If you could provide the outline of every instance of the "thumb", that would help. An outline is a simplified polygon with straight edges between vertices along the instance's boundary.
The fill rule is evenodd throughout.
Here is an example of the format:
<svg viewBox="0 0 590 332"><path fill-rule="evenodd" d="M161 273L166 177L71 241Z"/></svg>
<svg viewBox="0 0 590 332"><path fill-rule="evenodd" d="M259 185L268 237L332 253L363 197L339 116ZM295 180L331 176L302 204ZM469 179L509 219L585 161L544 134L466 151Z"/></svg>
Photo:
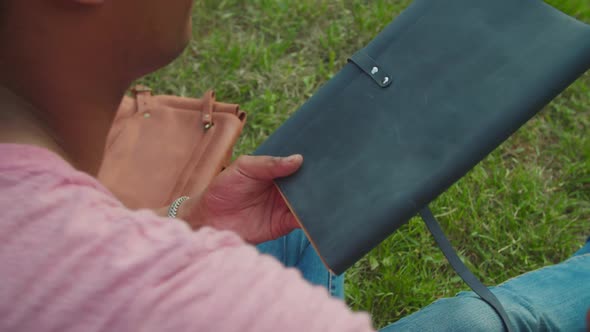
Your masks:
<svg viewBox="0 0 590 332"><path fill-rule="evenodd" d="M292 174L300 168L304 158L298 154L287 157L255 156L240 156L233 165L236 171L247 177L257 180L272 180L276 178L284 177Z"/></svg>

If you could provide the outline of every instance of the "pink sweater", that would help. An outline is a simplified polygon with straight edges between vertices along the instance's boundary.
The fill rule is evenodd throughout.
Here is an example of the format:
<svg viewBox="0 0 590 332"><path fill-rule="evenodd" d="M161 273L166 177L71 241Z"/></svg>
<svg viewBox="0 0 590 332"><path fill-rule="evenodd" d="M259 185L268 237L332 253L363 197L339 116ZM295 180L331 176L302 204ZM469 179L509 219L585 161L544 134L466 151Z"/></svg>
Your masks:
<svg viewBox="0 0 590 332"><path fill-rule="evenodd" d="M77 171L56 155L46 150L30 146L0 144L0 331L176 331L285 331L372 331L368 315L351 313L343 302L330 298L326 290L306 283L297 270L285 268L269 256L262 255L232 232L221 232L207 227L193 233L183 222L159 217L149 211L130 212L91 176Z"/></svg>

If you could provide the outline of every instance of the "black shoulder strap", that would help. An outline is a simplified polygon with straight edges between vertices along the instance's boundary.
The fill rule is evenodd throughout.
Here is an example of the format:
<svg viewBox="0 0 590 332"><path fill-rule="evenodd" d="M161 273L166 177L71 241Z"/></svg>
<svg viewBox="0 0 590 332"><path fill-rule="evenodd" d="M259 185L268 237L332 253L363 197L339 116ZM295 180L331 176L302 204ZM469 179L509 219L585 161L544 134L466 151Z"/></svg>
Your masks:
<svg viewBox="0 0 590 332"><path fill-rule="evenodd" d="M500 317L507 331L510 332L514 331L514 329L507 314L499 301L493 293L484 285L477 278L463 263L457 255L451 244L440 227L439 224L429 208L427 207L420 211L420 214L441 250L453 268L468 286L495 310Z"/></svg>

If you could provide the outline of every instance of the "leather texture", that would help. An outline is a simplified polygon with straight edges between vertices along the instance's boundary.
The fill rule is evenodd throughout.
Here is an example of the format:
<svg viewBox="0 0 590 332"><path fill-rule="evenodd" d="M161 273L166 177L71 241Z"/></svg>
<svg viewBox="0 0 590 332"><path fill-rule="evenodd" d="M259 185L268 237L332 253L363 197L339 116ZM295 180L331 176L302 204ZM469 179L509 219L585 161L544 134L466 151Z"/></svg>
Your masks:
<svg viewBox="0 0 590 332"><path fill-rule="evenodd" d="M235 104L216 102L214 91L207 91L201 99L164 95L153 96L150 89L138 85L134 90L135 97L125 97L120 106L108 136L103 161L97 178L117 197L128 207L133 209L148 208L160 208L168 205L177 198L201 193L218 173L230 163L234 146L237 142L246 120L246 114Z"/></svg>
<svg viewBox="0 0 590 332"><path fill-rule="evenodd" d="M538 0L416 0L322 87L258 148L255 154L285 156L300 152L304 157L304 166L294 175L277 181L278 186L325 263L335 273L340 274L412 217L460 178L590 67L590 27ZM390 84L379 84L373 75L374 67L390 76Z"/></svg>

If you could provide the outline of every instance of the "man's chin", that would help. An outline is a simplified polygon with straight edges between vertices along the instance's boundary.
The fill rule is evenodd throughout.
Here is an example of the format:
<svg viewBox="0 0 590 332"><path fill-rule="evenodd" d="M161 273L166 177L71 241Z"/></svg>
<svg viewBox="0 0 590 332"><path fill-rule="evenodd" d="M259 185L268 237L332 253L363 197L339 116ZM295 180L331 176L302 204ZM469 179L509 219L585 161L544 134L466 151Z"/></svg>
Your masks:
<svg viewBox="0 0 590 332"><path fill-rule="evenodd" d="M147 52L150 56L143 57L143 68L140 74L143 76L160 69L168 65L179 57L190 44L192 36L192 25L189 21L185 30L178 34L176 39L170 40L152 46L152 52Z"/></svg>
<svg viewBox="0 0 590 332"><path fill-rule="evenodd" d="M185 31L183 38L176 43L176 47L170 47L169 57L162 66L162 67L167 65L172 62L180 56L189 45L191 41L192 37L192 22L189 22Z"/></svg>
<svg viewBox="0 0 590 332"><path fill-rule="evenodd" d="M175 47L168 47L160 49L158 58L152 64L146 71L142 76L148 74L152 72L160 69L168 65L178 58L184 51L188 46L190 42L190 38L185 41L183 41L176 44Z"/></svg>

